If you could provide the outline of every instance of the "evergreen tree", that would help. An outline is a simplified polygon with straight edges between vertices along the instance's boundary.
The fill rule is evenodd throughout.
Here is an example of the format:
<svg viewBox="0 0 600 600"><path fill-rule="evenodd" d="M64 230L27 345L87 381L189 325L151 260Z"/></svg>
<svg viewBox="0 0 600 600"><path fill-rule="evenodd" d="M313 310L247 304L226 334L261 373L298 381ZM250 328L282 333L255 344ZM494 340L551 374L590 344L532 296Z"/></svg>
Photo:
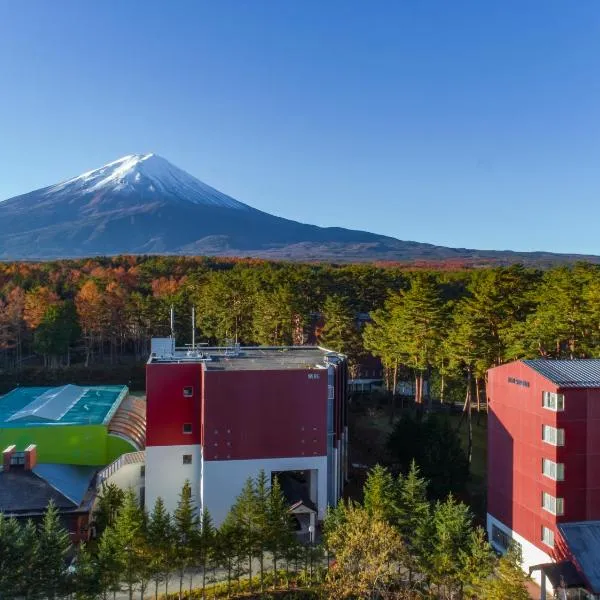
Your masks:
<svg viewBox="0 0 600 600"><path fill-rule="evenodd" d="M278 580L278 562L288 554L289 549L295 542L295 537L289 512L289 508L280 486L277 476L273 481L269 494L267 510L267 534L265 542L265 549L271 554L273 565L273 584L276 588Z"/></svg>
<svg viewBox="0 0 600 600"><path fill-rule="evenodd" d="M417 464L423 477L428 480L428 492L433 499L444 498L449 492L458 493L464 490L468 477L468 462L459 435L448 419L444 415L430 414L421 420L415 419L411 413L405 412L397 422L388 439L387 448L392 467L395 472L408 472L413 461Z"/></svg>
<svg viewBox="0 0 600 600"><path fill-rule="evenodd" d="M467 598L476 597L482 597L482 589L487 583L494 571L496 560L494 553L486 538L485 531L480 527L476 527L470 534L469 544L459 552L460 560L461 572L459 576L463 593Z"/></svg>
<svg viewBox="0 0 600 600"><path fill-rule="evenodd" d="M520 553L514 544L505 555L498 560L498 565L494 576L487 579L482 583L481 588L480 597L489 600L526 600L531 597L526 587L526 583L529 579L522 570Z"/></svg>
<svg viewBox="0 0 600 600"><path fill-rule="evenodd" d="M241 554L246 556L247 562L250 587L252 587L252 562L256 552L257 539L259 538L259 525L257 517L257 501L255 484L252 478L248 478L245 483L241 492L232 506L228 518L231 520L230 529L234 531L239 545L239 550Z"/></svg>
<svg viewBox="0 0 600 600"><path fill-rule="evenodd" d="M20 563L17 572L20 583L20 595L27 599L35 598L39 591L39 585L38 574L32 567L38 559L39 555L39 535L38 528L32 520L28 519L26 523L20 527L20 532L18 542L20 553Z"/></svg>
<svg viewBox="0 0 600 600"><path fill-rule="evenodd" d="M430 514L430 507L427 497L427 481L420 477L420 472L415 462L412 461L410 469L406 476L399 475L397 482L398 507L396 523L402 539L408 551L405 565L408 573L409 587L412 587L413 579L413 574L418 567L418 557L421 550L416 532L428 521Z"/></svg>
<svg viewBox="0 0 600 600"><path fill-rule="evenodd" d="M451 598L460 591L462 585L461 552L465 548L469 546L472 522L472 516L467 506L457 501L451 495L443 502L437 502L429 518L422 523L417 533L417 541L419 549L419 560L422 571L430 583L435 585L439 594L445 598Z"/></svg>
<svg viewBox="0 0 600 600"><path fill-rule="evenodd" d="M155 599L158 600L158 591L160 582L164 582L165 586L165 595L168 595L168 582L170 574L170 565L174 554L173 535L174 535L171 518L165 507L163 500L159 497L156 501L152 512L149 517L148 526L148 542L150 549L150 577L155 584Z"/></svg>
<svg viewBox="0 0 600 600"><path fill-rule="evenodd" d="M199 535L197 537L197 544L198 562L202 569L202 598L205 598L206 578L206 574L210 562L214 559L215 543L215 531L210 514L206 506L201 514Z"/></svg>
<svg viewBox="0 0 600 600"><path fill-rule="evenodd" d="M378 598L385 597L401 583L404 551L399 534L393 527L384 521L371 515L362 506L350 504L346 507L343 525L330 527L327 532L327 544L336 555L336 562L327 574L325 586L327 597L334 598Z"/></svg>
<svg viewBox="0 0 600 600"><path fill-rule="evenodd" d="M128 590L129 600L133 600L133 590L136 585L147 583L148 548L147 543L147 522L144 511L140 507L138 499L134 491L130 489L125 492L124 501L113 526L114 537L118 544L117 548L118 556L122 566L123 580Z"/></svg>
<svg viewBox="0 0 600 600"><path fill-rule="evenodd" d="M60 597L65 589L67 575L66 566L66 556L71 547L68 533L61 524L57 508L51 500L46 510L38 532L38 542L36 555L32 567L38 578L38 588L44 597L50 600Z"/></svg>
<svg viewBox="0 0 600 600"><path fill-rule="evenodd" d="M93 600L101 595L102 591L101 584L99 577L99 567L96 557L90 552L85 544L82 544L77 551L76 569L74 579L74 586L75 596L77 600Z"/></svg>
<svg viewBox="0 0 600 600"><path fill-rule="evenodd" d="M357 323L357 315L348 298L340 296L328 296L325 300L322 311L325 323L319 335L319 343L328 348L344 354L348 357L348 365L351 379L357 377L360 360L364 354L364 350L361 333Z"/></svg>
<svg viewBox="0 0 600 600"><path fill-rule="evenodd" d="M16 520L7 518L0 513L0 599L4 600L17 597L21 589L22 562L23 558L21 554L22 547L22 531L20 526Z"/></svg>
<svg viewBox="0 0 600 600"><path fill-rule="evenodd" d="M173 516L175 544L175 561L179 576L179 596L182 597L183 581L186 570L192 566L194 558L194 547L198 533L198 527L199 523L197 511L197 507L192 497L192 491L190 483L187 479L182 488L178 504Z"/></svg>
<svg viewBox="0 0 600 600"><path fill-rule="evenodd" d="M265 471L261 469L254 483L255 509L254 508L255 524L255 533L252 544L254 545L253 553L258 556L259 562L260 588L262 592L264 589L264 559L265 547L268 541L269 531L269 504L270 486Z"/></svg>
<svg viewBox="0 0 600 600"><path fill-rule="evenodd" d="M398 517L398 491L394 479L388 470L380 465L376 465L369 473L363 489L364 495L364 499L363 504L368 513L374 517L381 519L391 524L395 524Z"/></svg>
<svg viewBox="0 0 600 600"><path fill-rule="evenodd" d="M106 527L101 536L98 543L97 560L98 578L99 586L103 600L107 600L110 591L114 593L120 590L120 583L124 570L121 541L113 526Z"/></svg>
<svg viewBox="0 0 600 600"><path fill-rule="evenodd" d="M94 519L96 526L96 532L99 537L106 527L114 525L117 515L123 504L125 493L120 487L113 483L109 483L103 482L97 501L96 507L94 513Z"/></svg>

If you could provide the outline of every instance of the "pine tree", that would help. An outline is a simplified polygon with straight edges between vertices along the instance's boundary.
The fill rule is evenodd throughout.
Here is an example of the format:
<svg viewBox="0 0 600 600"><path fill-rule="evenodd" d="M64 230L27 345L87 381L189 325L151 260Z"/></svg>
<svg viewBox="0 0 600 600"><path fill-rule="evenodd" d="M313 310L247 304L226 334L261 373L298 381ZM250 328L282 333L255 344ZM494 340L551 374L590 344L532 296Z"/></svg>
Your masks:
<svg viewBox="0 0 600 600"><path fill-rule="evenodd" d="M103 600L107 600L110 591L114 593L120 590L120 586L121 578L124 572L121 542L113 526L106 527L99 540L97 554L98 576L100 590Z"/></svg>
<svg viewBox="0 0 600 600"><path fill-rule="evenodd" d="M363 489L364 493L364 500L363 504L368 513L374 517L381 519L391 524L396 522L398 515L398 504L397 489L393 478L388 470L380 465L376 465L369 473Z"/></svg>
<svg viewBox="0 0 600 600"><path fill-rule="evenodd" d="M485 532L480 526L470 532L468 545L459 551L460 563L460 572L459 577L464 595L468 598L475 597L482 597L482 588L486 585L487 581L493 573L497 561L492 549L486 538Z"/></svg>
<svg viewBox="0 0 600 600"><path fill-rule="evenodd" d="M144 511L140 507L138 499L134 491L130 489L125 492L123 505L118 514L113 527L114 536L118 544L118 556L122 566L123 578L128 590L129 600L133 600L133 591L136 584L147 584L147 574L146 570L148 562L147 531L147 522Z"/></svg>
<svg viewBox="0 0 600 600"><path fill-rule="evenodd" d="M459 591L461 586L461 550L469 545L471 530L472 516L467 506L457 501L450 494L445 502L437 502L429 518L421 523L417 535L417 542L419 550L419 560L422 571L429 581L437 587L438 593L451 597Z"/></svg>
<svg viewBox="0 0 600 600"><path fill-rule="evenodd" d="M20 564L17 572L20 583L20 594L28 600L35 597L39 587L38 574L32 567L38 559L39 555L39 537L38 528L32 520L28 519L26 523L20 527L20 531L18 543L20 552Z"/></svg>
<svg viewBox="0 0 600 600"><path fill-rule="evenodd" d="M215 531L210 514L206 506L201 514L200 523L200 530L197 539L197 546L198 560L202 570L202 598L205 599L206 579L206 574L210 561L213 560L215 548Z"/></svg>
<svg viewBox="0 0 600 600"><path fill-rule="evenodd" d="M88 549L86 545L82 544L77 551L76 570L74 580L74 584L75 596L77 600L93 600L99 597L102 592L99 576L99 568L97 559Z"/></svg>
<svg viewBox="0 0 600 600"><path fill-rule="evenodd" d="M346 507L343 525L330 527L327 533L327 544L336 555L336 562L327 574L325 586L327 597L334 598L378 598L385 597L401 583L401 569L405 552L397 530L384 521L371 515L362 506L350 504Z"/></svg>
<svg viewBox="0 0 600 600"><path fill-rule="evenodd" d="M192 491L190 483L187 479L182 488L178 505L173 516L175 539L175 562L179 575L179 597L182 598L183 580L187 569L192 565L194 556L194 547L198 531L199 524L197 511L197 507L192 497Z"/></svg>
<svg viewBox="0 0 600 600"><path fill-rule="evenodd" d="M267 514L267 534L265 542L265 548L271 555L273 563L273 584L276 588L278 580L278 562L287 555L289 548L295 543L295 537L292 527L288 504L282 491L277 477L275 477L271 486L268 499Z"/></svg>
<svg viewBox="0 0 600 600"><path fill-rule="evenodd" d="M264 591L264 554L269 534L269 505L270 485L265 472L262 468L254 482L255 510L255 526L256 532L253 543L254 547L253 551L259 560L260 590Z"/></svg>
<svg viewBox="0 0 600 600"><path fill-rule="evenodd" d="M40 590L45 598L52 600L62 595L65 587L67 574L66 569L66 557L71 545L68 533L61 524L57 507L50 501L38 531L38 543L36 555L32 567L37 576Z"/></svg>
<svg viewBox="0 0 600 600"><path fill-rule="evenodd" d="M94 518L96 525L96 532L99 537L106 527L114 525L117 515L123 504L125 492L120 487L113 483L109 483L103 482L97 501L96 508L94 512Z"/></svg>
<svg viewBox="0 0 600 600"><path fill-rule="evenodd" d="M156 501L148 522L148 542L150 549L150 578L155 582L155 598L158 599L158 589L161 582L165 583L165 595L168 595L168 582L170 574L170 565L174 551L173 538L174 534L170 515L166 510L163 500L159 497Z"/></svg>
<svg viewBox="0 0 600 600"><path fill-rule="evenodd" d="M245 483L243 488L230 510L229 517L231 521L231 527L236 533L241 553L245 555L247 560L250 588L252 588L252 562L256 552L257 542L259 538L259 532L257 514L257 503L255 483L252 478L248 478Z"/></svg>
<svg viewBox="0 0 600 600"><path fill-rule="evenodd" d="M338 296L328 296L325 300L323 307L323 314L325 322L319 336L319 343L328 348L344 354L348 357L348 363L351 378L355 378L358 374L360 359L364 355L364 350L361 333L357 323L356 313L347 297Z"/></svg>
<svg viewBox="0 0 600 600"><path fill-rule="evenodd" d="M22 529L16 520L7 518L0 513L0 599L14 598L18 596L21 588L21 577L22 562L23 558L21 554L22 546L21 542L22 538Z"/></svg>
<svg viewBox="0 0 600 600"><path fill-rule="evenodd" d="M500 558L496 571L494 576L485 580L481 586L480 597L489 600L527 600L530 596L526 586L526 583L529 579L522 570L521 563L521 557L517 547L513 545L505 555Z"/></svg>

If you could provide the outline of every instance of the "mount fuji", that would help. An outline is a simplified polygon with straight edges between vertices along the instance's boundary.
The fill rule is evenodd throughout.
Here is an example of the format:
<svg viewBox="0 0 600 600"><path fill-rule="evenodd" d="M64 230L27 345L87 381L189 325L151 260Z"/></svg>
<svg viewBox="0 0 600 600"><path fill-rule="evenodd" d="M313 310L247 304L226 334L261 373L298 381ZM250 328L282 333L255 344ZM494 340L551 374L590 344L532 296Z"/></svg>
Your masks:
<svg viewBox="0 0 600 600"><path fill-rule="evenodd" d="M333 227L324 228L292 221L263 212L227 196L154 154L140 154L127 156L63 182L0 202L0 260L63 258L123 254L176 254L256 257L293 260L360 261L465 261L470 263L561 262L584 257L599 263L599 258L541 253L520 253L453 249L421 243L404 241L367 232Z"/></svg>

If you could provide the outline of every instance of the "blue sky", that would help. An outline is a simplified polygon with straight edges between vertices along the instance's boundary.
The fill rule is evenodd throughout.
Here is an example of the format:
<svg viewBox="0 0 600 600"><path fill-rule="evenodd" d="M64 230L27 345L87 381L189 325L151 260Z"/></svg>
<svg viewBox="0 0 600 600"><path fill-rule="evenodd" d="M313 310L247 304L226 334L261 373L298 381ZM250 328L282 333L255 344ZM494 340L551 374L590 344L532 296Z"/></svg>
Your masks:
<svg viewBox="0 0 600 600"><path fill-rule="evenodd" d="M130 153L156 152L216 188L260 209L299 221L364 229L404 239L461 247L600 253L600 4L595 0L410 1L296 0L143 0L29 0L25 2L0 2L0 198L6 198L68 178Z"/></svg>

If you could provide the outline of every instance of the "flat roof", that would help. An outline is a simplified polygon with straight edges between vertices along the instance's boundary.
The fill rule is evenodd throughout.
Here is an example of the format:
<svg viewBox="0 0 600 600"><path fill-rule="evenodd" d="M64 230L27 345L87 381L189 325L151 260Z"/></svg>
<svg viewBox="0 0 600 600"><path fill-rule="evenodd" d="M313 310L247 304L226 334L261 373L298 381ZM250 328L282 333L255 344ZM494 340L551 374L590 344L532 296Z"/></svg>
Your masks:
<svg viewBox="0 0 600 600"><path fill-rule="evenodd" d="M58 387L18 387L0 398L0 426L4 428L18 428L30 426L64 425L71 424L100 424L108 422L122 401L128 395L128 388L124 386L78 386L70 384Z"/></svg>
<svg viewBox="0 0 600 600"><path fill-rule="evenodd" d="M570 551L580 568L582 570L594 593L600 593L600 521L583 521L581 522L559 523L558 527Z"/></svg>
<svg viewBox="0 0 600 600"><path fill-rule="evenodd" d="M207 371L226 370L277 370L284 369L297 370L325 368L332 362L338 362L344 357L340 354L319 346L292 346L270 347L265 346L251 347L205 347L199 346L194 349L182 349L178 348L163 355L150 355L149 364L166 363L203 363Z"/></svg>
<svg viewBox="0 0 600 600"><path fill-rule="evenodd" d="M558 386L564 388L600 388L600 359L534 359L521 361Z"/></svg>

